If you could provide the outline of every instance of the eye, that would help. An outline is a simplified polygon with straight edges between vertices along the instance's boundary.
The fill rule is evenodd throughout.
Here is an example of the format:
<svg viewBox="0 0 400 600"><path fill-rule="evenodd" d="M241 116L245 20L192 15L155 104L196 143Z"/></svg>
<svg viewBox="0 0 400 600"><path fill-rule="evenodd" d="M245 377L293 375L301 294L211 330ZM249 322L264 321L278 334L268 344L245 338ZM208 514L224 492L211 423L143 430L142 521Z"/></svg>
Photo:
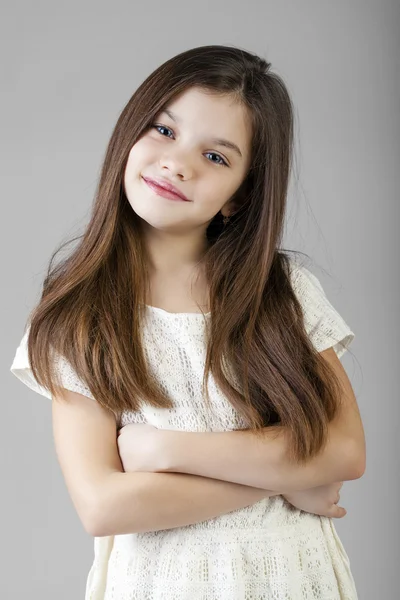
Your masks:
<svg viewBox="0 0 400 600"><path fill-rule="evenodd" d="M208 161L211 162L218 166L229 166L227 163L220 155L213 152L207 152L206 154L212 155L212 156L216 157L222 162L217 162L213 160ZM152 124L152 128L156 129L160 134L161 135L165 137L169 137L171 136L166 136L159 130L164 130L168 131L172 133L171 129L162 125Z"/></svg>
<svg viewBox="0 0 400 600"><path fill-rule="evenodd" d="M207 152L206 154L209 154L215 156L223 162L216 162L212 160L211 162L215 162L215 164L223 166L228 166L225 160L219 155L215 153L211 152Z"/></svg>
<svg viewBox="0 0 400 600"><path fill-rule="evenodd" d="M170 129L164 126L160 125L153 125L152 127L154 128L161 133L159 130L159 129L163 129L166 130L171 131ZM162 133L161 135L163 135ZM165 135L164 137L166 137Z"/></svg>

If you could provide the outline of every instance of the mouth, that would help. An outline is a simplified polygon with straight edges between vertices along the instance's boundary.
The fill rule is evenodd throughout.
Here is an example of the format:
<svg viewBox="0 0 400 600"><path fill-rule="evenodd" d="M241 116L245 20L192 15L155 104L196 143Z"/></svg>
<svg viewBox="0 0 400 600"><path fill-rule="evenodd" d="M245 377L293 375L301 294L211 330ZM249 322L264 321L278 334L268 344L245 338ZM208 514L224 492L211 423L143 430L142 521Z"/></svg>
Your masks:
<svg viewBox="0 0 400 600"><path fill-rule="evenodd" d="M142 176L142 178L145 182L155 193L168 199L179 201L189 202L189 199L175 187L168 183L160 183L160 181L147 177Z"/></svg>

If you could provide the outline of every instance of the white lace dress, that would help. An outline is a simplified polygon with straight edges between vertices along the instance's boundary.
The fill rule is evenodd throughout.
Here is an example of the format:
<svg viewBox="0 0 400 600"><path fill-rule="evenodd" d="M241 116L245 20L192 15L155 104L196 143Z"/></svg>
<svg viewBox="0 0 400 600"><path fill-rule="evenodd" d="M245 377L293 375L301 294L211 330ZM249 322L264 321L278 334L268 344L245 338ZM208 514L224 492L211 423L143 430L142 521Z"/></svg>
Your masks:
<svg viewBox="0 0 400 600"><path fill-rule="evenodd" d="M174 529L94 538L94 560L87 579L85 600L355 600L357 595L348 557L338 536L332 519L311 514L295 509L280 495L210 520ZM242 428L244 424L210 377L210 394L213 410L208 412L202 400L201 387L205 354L203 314L197 313L171 313L148 306L145 328L146 354L152 368L175 399L175 408L171 410L153 408L146 405L140 412L130 412L123 415L119 426L131 423L148 423L159 428L192 431L224 431ZM354 338L354 334L329 301L318 279L306 267L293 263L292 278L294 289L303 307L307 331L318 352L332 346L340 358ZM27 356L27 331L17 349L11 368L12 373L33 390L50 398L49 391L38 386L31 373ZM94 398L63 358L59 366L65 388Z"/></svg>

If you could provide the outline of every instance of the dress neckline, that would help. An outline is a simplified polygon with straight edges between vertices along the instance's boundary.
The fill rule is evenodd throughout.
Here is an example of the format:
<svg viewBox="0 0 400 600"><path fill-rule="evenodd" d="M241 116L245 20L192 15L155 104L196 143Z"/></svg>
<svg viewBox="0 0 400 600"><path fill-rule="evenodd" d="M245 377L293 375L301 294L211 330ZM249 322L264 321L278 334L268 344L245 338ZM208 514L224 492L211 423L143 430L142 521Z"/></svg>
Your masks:
<svg viewBox="0 0 400 600"><path fill-rule="evenodd" d="M171 312L161 308L146 304L144 306L152 311L155 311L173 317L180 316L199 317L203 317L203 313L199 312ZM206 312L208 313L204 313L204 316L207 316L211 314L211 312Z"/></svg>

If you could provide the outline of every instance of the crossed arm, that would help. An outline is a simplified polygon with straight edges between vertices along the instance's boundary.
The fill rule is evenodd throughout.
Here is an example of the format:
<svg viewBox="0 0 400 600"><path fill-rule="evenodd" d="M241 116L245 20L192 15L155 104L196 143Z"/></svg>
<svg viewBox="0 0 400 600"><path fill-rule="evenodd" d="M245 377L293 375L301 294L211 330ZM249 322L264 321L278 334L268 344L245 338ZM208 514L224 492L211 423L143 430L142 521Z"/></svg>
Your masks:
<svg viewBox="0 0 400 600"><path fill-rule="evenodd" d="M203 433L175 431L164 432L171 437L166 445L168 449L164 457L165 463L160 472L186 473L240 484L277 492L281 494L315 487L329 483L354 479L361 477L365 469L365 441L363 428L357 404L350 382L344 369L334 350L330 348L320 353L334 369L341 383L343 391L343 403L338 418L330 424L328 441L323 451L304 465L298 465L287 459L288 434L284 428L265 428L262 440L257 439L251 431L238 431Z"/></svg>
<svg viewBox="0 0 400 600"><path fill-rule="evenodd" d="M264 439L260 440L250 431L238 431L218 433L199 433L172 431L164 431L168 436L163 468L152 472L113 472L108 490L107 510L104 517L97 522L94 535L99 536L132 532L145 532L184 526L217 517L253 504L265 498L361 477L365 468L365 445L363 427L353 392L344 370L332 348L320 353L331 363L343 385L343 409L337 420L331 424L328 442L324 450L314 459L303 466L292 465L286 458L287 442L285 430L275 431L266 427Z"/></svg>
<svg viewBox="0 0 400 600"><path fill-rule="evenodd" d="M343 378L345 400L340 418L331 426L329 443L318 457L302 467L292 465L286 459L285 433L283 429L276 435L266 428L264 440L257 440L249 430L218 433L164 432L170 436L163 469L142 469L124 470L116 443L116 424L114 416L91 399L78 393L66 390L52 401L54 439L58 457L72 500L87 531L95 536L102 536L168 529L200 522L253 504L263 498L287 493L294 489L306 489L327 483L360 477L364 469L365 459L364 435L356 403L344 371L338 370L338 375ZM331 351L324 352L327 359L341 366ZM149 437L146 431L139 444L143 443Z"/></svg>

